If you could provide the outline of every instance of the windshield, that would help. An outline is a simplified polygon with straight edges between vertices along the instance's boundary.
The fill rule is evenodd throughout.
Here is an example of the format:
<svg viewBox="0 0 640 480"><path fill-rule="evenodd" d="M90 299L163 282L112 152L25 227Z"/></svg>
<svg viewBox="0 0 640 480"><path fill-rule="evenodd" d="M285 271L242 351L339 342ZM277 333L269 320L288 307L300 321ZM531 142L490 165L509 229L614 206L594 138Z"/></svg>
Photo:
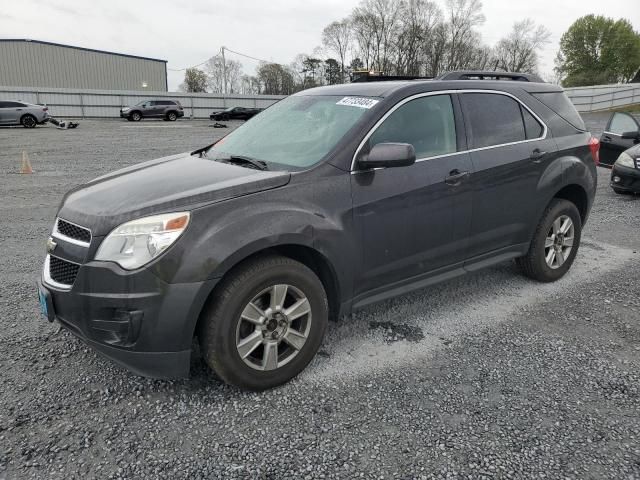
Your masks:
<svg viewBox="0 0 640 480"><path fill-rule="evenodd" d="M140 106L148 102L147 100L139 102L134 106Z"/></svg>
<svg viewBox="0 0 640 480"><path fill-rule="evenodd" d="M207 157L214 159L222 159L237 155L244 156L263 161L272 169L277 169L279 164L286 168L303 169L316 164L332 149L345 134L378 100L367 97L321 96L291 96L268 108L215 144L207 153Z"/></svg>

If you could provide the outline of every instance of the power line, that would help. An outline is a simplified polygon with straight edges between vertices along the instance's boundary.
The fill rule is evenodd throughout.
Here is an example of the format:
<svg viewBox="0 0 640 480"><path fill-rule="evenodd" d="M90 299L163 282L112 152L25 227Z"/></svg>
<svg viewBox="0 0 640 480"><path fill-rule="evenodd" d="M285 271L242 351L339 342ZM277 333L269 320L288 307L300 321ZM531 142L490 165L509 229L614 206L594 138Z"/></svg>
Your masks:
<svg viewBox="0 0 640 480"><path fill-rule="evenodd" d="M286 64L270 61L259 58L239 52L238 52L227 47L221 47L219 51L222 51L222 49L240 56L248 58L256 61L273 64L277 64L282 66L286 66ZM172 68L167 68L167 70L172 71L184 71L190 68L196 68L208 62L208 59L198 64L188 67L180 68L176 69Z"/></svg>

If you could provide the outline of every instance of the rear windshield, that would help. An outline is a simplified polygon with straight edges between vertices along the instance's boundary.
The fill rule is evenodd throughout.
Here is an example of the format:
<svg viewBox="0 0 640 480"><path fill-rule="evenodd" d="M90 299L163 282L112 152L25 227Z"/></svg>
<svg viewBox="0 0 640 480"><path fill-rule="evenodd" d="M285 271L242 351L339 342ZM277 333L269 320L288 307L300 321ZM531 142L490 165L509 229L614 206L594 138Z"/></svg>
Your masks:
<svg viewBox="0 0 640 480"><path fill-rule="evenodd" d="M542 92L538 93L532 93L532 95L552 110L559 116L576 128L580 130L586 131L585 124L573 105L566 95L562 92Z"/></svg>

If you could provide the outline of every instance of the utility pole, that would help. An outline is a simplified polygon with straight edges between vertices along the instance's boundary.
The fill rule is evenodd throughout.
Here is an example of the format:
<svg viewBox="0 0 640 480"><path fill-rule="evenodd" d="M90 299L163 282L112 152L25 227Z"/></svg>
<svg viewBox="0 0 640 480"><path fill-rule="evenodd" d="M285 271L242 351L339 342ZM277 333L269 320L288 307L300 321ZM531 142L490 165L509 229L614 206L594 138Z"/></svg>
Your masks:
<svg viewBox="0 0 640 480"><path fill-rule="evenodd" d="M225 52L225 48L223 45L221 48L222 61L223 75L223 84L224 86L223 91L226 96L227 93L227 76L226 71Z"/></svg>

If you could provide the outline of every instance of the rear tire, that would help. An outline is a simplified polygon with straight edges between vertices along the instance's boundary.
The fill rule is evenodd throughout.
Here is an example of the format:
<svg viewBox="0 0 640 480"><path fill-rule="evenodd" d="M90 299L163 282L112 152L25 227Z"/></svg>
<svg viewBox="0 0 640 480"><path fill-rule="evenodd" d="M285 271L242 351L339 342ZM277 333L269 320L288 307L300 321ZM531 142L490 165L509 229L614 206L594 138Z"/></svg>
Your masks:
<svg viewBox="0 0 640 480"><path fill-rule="evenodd" d="M37 120L33 115L29 114L24 114L21 118L20 122L23 127L28 128L35 128L37 125Z"/></svg>
<svg viewBox="0 0 640 480"><path fill-rule="evenodd" d="M314 357L322 341L328 321L328 301L322 283L312 270L297 261L281 256L271 255L246 262L230 272L216 289L215 296L203 313L198 333L201 351L206 362L216 375L226 382L242 388L259 391L285 383L301 372Z"/></svg>
<svg viewBox="0 0 640 480"><path fill-rule="evenodd" d="M516 264L526 276L541 282L553 282L562 277L570 268L575 258L580 244L582 223L578 209L573 203L563 199L555 198L546 209L535 231L528 251L525 256L516 259Z"/></svg>

